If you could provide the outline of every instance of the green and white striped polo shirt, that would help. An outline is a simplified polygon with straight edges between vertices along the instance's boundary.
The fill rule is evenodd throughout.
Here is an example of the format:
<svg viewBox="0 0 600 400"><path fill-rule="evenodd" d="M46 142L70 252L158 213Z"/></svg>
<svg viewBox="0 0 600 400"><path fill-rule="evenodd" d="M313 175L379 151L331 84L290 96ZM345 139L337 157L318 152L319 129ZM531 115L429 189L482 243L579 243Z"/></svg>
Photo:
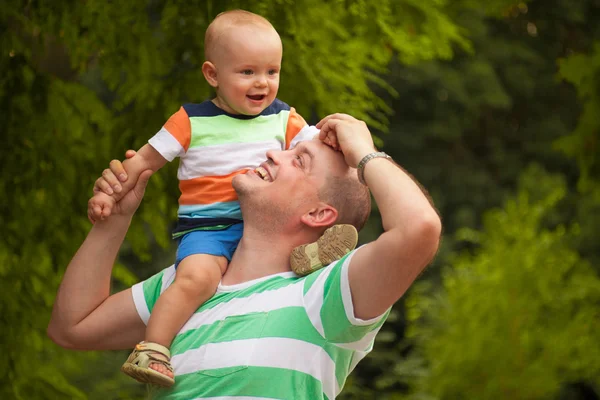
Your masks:
<svg viewBox="0 0 600 400"><path fill-rule="evenodd" d="M360 360L372 349L375 337L389 312L368 321L358 319L354 315L348 279L348 266L354 251L341 260L306 277L299 277L290 271L231 286L219 286L216 294L198 309L177 335L171 347L176 383L172 388L158 390L154 397L159 399L211 399L215 400L284 399L333 399L339 394L349 374ZM159 296L174 279L175 269L170 267L133 287L133 298L141 318L147 323L152 309Z"/></svg>

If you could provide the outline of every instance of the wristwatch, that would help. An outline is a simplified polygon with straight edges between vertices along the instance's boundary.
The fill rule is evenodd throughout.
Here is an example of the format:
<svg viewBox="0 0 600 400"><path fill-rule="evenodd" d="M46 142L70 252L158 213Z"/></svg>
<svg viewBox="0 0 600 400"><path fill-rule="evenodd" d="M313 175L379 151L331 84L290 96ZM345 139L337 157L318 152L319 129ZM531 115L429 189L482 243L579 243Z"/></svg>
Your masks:
<svg viewBox="0 0 600 400"><path fill-rule="evenodd" d="M373 159L378 158L384 158L389 160L393 160L392 159L389 155L384 152L375 152L368 154L362 158L357 167L357 172L359 180L363 185L367 185L364 179L364 168L367 163Z"/></svg>

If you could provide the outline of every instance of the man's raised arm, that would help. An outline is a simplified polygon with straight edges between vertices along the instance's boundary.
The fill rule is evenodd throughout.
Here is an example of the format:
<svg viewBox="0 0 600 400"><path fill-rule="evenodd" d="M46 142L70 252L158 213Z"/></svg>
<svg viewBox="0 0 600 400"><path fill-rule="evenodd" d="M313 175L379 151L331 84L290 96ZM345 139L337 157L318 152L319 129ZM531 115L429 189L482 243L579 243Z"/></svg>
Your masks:
<svg viewBox="0 0 600 400"><path fill-rule="evenodd" d="M363 166L364 180L369 187L377 204L382 217L384 232L378 239L360 248L353 257L349 267L348 276L353 303L355 317L365 320L379 316L395 303L406 291L425 267L431 262L437 251L441 233L441 223L440 218L427 197L416 182L398 166L387 158L372 158ZM364 157L376 151L369 131L365 123L347 115L336 114L325 118L316 126L321 129L320 139L334 148L341 150L349 166L356 167Z"/></svg>
<svg viewBox="0 0 600 400"><path fill-rule="evenodd" d="M116 258L130 224L132 216L140 203L151 171L144 171L140 176L134 189L125 195L113 208L113 214L110 219L96 222L84 242L68 265L57 295L47 333L53 341L62 347L86 350L119 349L131 348L144 338L145 326L136 310L130 288L111 296L110 291L111 272ZM112 199L104 193L98 193L94 196L105 196Z"/></svg>

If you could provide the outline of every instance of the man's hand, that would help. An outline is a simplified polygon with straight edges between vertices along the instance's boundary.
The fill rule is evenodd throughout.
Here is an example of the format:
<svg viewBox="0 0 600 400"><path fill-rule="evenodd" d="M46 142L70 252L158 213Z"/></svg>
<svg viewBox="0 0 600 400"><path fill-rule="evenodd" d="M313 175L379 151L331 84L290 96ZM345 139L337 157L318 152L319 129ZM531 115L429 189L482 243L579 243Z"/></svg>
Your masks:
<svg viewBox="0 0 600 400"><path fill-rule="evenodd" d="M115 196L115 200L118 201L123 190L122 183L128 181L128 175L123 165L120 161L115 159L110 162L108 168L104 170L101 177L96 180L93 189L93 193L103 192L108 195ZM126 153L126 159L129 160L137 153L133 150L128 150Z"/></svg>
<svg viewBox="0 0 600 400"><path fill-rule="evenodd" d="M153 172L152 170L145 170L139 176L137 181L131 190L123 194L123 197L117 202L114 197L98 190L88 203L88 217L93 224L98 220L103 220L107 218L111 215L119 215L132 216L139 206L143 197L148 181ZM114 171L118 173L124 170L122 165L119 161L111 162L111 169L104 173L101 179L106 178L109 182L116 179Z"/></svg>
<svg viewBox="0 0 600 400"><path fill-rule="evenodd" d="M374 145L370 132L365 122L358 120L350 115L337 113L326 117L319 122L316 126L320 130L319 139L334 149L342 152L346 162L350 167L356 168L363 157L372 152L376 151Z"/></svg>
<svg viewBox="0 0 600 400"><path fill-rule="evenodd" d="M88 218L93 224L98 220L103 220L109 217L113 212L113 207L128 193L135 187L136 179L139 179L139 174L146 169L139 158L137 163L132 159L137 153L133 150L126 151L126 161L123 163L116 159L111 161L108 168L104 170L101 177L96 180L93 190L94 195L88 203ZM127 181L130 177L123 164L128 162L133 162L136 167L132 177L132 181Z"/></svg>

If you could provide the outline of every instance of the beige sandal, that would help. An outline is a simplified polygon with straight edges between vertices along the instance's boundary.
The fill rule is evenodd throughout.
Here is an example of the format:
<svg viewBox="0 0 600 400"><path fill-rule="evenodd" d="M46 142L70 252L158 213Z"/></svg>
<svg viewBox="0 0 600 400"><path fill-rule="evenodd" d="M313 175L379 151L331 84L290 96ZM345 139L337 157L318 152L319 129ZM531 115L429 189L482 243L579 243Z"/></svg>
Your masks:
<svg viewBox="0 0 600 400"><path fill-rule="evenodd" d="M170 362L170 351L165 347L156 343L148 342L140 342L135 348L121 368L122 372L142 383L147 383L164 387L171 387L174 383L174 379L148 367L152 363L158 363L164 365L170 372L174 372ZM167 360L163 360L154 356L153 353L158 353L167 357Z"/></svg>
<svg viewBox="0 0 600 400"><path fill-rule="evenodd" d="M358 240L358 233L354 226L346 224L340 224L328 228L320 238L315 242L296 247L292 252L290 258L291 268L297 275L304 276L313 272L340 259L345 255L356 247Z"/></svg>

